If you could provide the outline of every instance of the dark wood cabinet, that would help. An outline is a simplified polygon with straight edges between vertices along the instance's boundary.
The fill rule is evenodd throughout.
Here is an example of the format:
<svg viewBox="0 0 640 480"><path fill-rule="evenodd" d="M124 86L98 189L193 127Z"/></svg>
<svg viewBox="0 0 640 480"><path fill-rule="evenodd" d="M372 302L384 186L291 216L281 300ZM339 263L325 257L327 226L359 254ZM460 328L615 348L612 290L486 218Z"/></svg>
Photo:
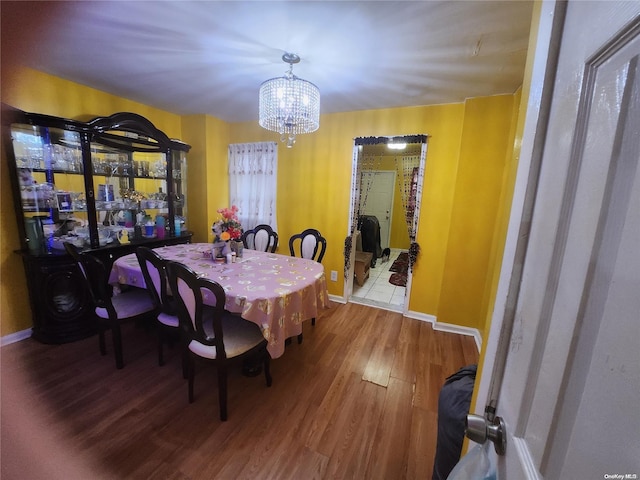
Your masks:
<svg viewBox="0 0 640 480"><path fill-rule="evenodd" d="M43 343L63 343L84 338L96 332L96 325L92 309L92 303L82 275L72 258L65 255L50 256L45 258L31 255L24 255L23 260L25 268L30 302L33 316L32 336Z"/></svg>
<svg viewBox="0 0 640 480"><path fill-rule="evenodd" d="M16 216L16 225L21 243L18 253L22 256L26 274L29 299L33 316L33 337L45 343L64 343L84 338L95 333L96 325L90 296L82 276L73 260L64 251L64 242L68 241L102 259L109 267L116 258L134 252L138 245L153 247L191 242L191 234L185 229L187 218L186 155L191 146L177 140L171 139L142 116L124 112L83 122L21 111L2 104L2 135L11 182Z"/></svg>

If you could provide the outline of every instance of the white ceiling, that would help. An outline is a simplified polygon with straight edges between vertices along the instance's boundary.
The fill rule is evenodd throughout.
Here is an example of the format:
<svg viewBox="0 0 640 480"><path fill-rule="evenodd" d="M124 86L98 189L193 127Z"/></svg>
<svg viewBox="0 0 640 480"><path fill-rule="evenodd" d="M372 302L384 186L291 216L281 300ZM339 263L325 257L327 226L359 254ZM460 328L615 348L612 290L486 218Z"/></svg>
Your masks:
<svg viewBox="0 0 640 480"><path fill-rule="evenodd" d="M257 119L259 86L264 80L283 75L289 67L280 60L285 51L298 54L302 61L292 69L295 75L315 83L321 91L321 113L460 102L466 98L514 92L522 82L532 7L531 1L154 1L0 2L3 62L18 61L36 69L110 93L179 114L208 114L230 122Z"/></svg>

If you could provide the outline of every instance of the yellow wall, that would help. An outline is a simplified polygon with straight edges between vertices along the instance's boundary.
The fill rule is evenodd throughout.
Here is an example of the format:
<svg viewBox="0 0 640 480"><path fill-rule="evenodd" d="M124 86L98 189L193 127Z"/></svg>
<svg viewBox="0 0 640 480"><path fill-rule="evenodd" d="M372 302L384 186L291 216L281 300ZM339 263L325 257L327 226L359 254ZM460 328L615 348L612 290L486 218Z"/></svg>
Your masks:
<svg viewBox="0 0 640 480"><path fill-rule="evenodd" d="M222 206L226 206L229 198L227 163L227 150L229 131L228 124L214 117L203 115L193 115L183 117L183 135L181 139L192 146L188 156L187 166L188 206L188 229L194 232L193 242L209 242L213 240L211 232L211 225L217 216L216 210Z"/></svg>
<svg viewBox="0 0 640 480"><path fill-rule="evenodd" d="M10 187L5 149L2 144L0 159L0 269L0 335L2 336L32 327L31 311L27 301L26 286L26 279L21 257L12 252L20 247L20 241L15 227L16 219L13 207L13 199Z"/></svg>
<svg viewBox="0 0 640 480"><path fill-rule="evenodd" d="M107 116L117 112L124 111L136 113L152 120L155 126L172 138L180 138L182 133L181 126L181 116L90 88L63 79L27 68L16 68L9 72L2 70L2 102L25 111L58 116L83 121L87 121L98 116Z"/></svg>
<svg viewBox="0 0 640 480"><path fill-rule="evenodd" d="M438 321L483 329L487 307L484 303L487 285L487 276L491 270L490 260L505 171L508 166L507 153L512 146L513 136L511 125L513 116L514 96L502 96L471 99L466 102L460 154L454 201L438 315Z"/></svg>
<svg viewBox="0 0 640 480"><path fill-rule="evenodd" d="M483 323L478 327L483 338L487 338L490 328L492 308L495 299L502 262L502 257L507 233L508 223L515 184L515 180L520 152L521 138L522 134L518 133L520 113L521 113L520 103L522 99L522 88L515 93L511 115L511 128L506 155L506 167L503 171L503 176L501 181L500 196L496 213L495 227L491 249L488 259L488 268L486 272L484 294L481 310L485 316ZM518 135L518 141L515 140Z"/></svg>
<svg viewBox="0 0 640 480"><path fill-rule="evenodd" d="M24 110L84 120L118 111L131 111L146 116L161 130L192 145L188 160L188 227L196 232L194 241L211 241L210 228L217 208L228 205L227 146L230 142L279 141L278 194L278 232L281 240L278 252L288 254L287 238L294 233L310 227L318 228L328 240L328 247L323 263L327 271L339 271L338 282L329 282L329 293L343 296L343 248L348 229L353 138L361 136L429 134L429 141L420 220L417 240L422 249L415 269L409 308L414 311L434 315L441 321L483 329L485 316L480 313L486 306L487 255L493 241L497 201L500 196L511 128L513 96L508 95L469 100L465 103L330 114L322 115L320 129L312 134L300 135L294 148L288 150L280 142L277 134L261 129L255 121L231 125L207 115L180 116L142 105L32 70L20 70L17 83L2 83L2 101ZM15 219L3 160L2 191L2 335L30 328L30 313L24 294L25 284L19 257L11 252L19 246L14 227ZM16 271L19 278L8 281L6 271ZM458 278L464 278L464 288L456 284ZM463 241L463 235L470 235L469 242Z"/></svg>

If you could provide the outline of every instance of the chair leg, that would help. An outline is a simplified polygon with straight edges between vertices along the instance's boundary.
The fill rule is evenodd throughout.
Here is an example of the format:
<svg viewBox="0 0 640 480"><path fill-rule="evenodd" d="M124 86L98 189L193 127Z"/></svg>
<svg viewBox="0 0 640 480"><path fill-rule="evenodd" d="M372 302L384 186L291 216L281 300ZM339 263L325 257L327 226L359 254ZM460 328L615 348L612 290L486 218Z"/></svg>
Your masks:
<svg viewBox="0 0 640 480"><path fill-rule="evenodd" d="M105 327L103 323L104 322L99 322L98 328L99 342L99 346L101 354L102 355L106 355L107 353L105 335Z"/></svg>
<svg viewBox="0 0 640 480"><path fill-rule="evenodd" d="M226 367L219 366L217 369L218 371L218 383L219 397L220 417L221 421L227 421L227 372Z"/></svg>
<svg viewBox="0 0 640 480"><path fill-rule="evenodd" d="M117 369L121 369L124 367L123 354L122 341L120 325L121 324L113 322L111 329L112 331L113 344Z"/></svg>

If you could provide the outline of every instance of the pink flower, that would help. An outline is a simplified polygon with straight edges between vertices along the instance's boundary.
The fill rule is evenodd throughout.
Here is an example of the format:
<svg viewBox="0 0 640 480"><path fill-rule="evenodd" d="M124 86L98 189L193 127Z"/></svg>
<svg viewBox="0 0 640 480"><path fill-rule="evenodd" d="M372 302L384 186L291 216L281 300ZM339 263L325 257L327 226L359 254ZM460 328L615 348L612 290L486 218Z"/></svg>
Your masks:
<svg viewBox="0 0 640 480"><path fill-rule="evenodd" d="M241 237L243 230L238 218L237 214L239 210L237 206L233 205L229 208L222 208L218 209L219 219L213 223L212 228L215 242L224 241L231 239L237 240Z"/></svg>

